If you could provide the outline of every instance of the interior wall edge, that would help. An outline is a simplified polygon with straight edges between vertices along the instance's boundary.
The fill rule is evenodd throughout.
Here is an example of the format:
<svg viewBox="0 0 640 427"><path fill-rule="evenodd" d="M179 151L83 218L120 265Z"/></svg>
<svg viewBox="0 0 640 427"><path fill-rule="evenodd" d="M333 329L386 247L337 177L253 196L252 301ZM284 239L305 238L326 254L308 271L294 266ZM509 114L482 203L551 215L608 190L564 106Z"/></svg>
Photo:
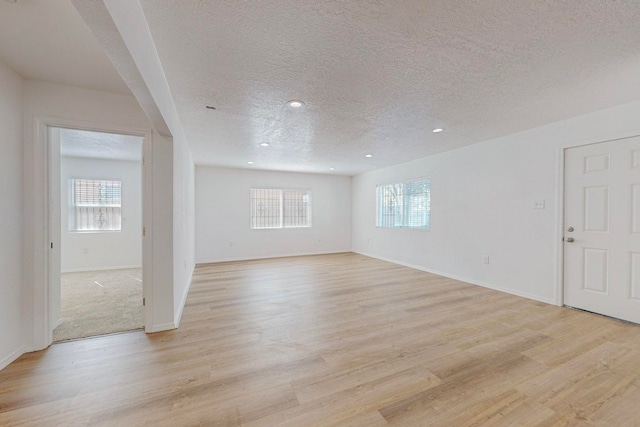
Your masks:
<svg viewBox="0 0 640 427"><path fill-rule="evenodd" d="M149 327L150 328L145 328L145 333L150 333L161 332L176 329L176 326L174 322L169 322L171 323L154 324Z"/></svg>
<svg viewBox="0 0 640 427"><path fill-rule="evenodd" d="M217 259L208 259L196 260L196 266L201 265L228 262L249 261L265 259L271 259L303 256L326 255L355 252L350 248L348 249L331 251L309 252L302 252L279 254L251 257L229 257Z"/></svg>
<svg viewBox="0 0 640 427"><path fill-rule="evenodd" d="M545 298L545 297L511 289L472 279L445 272L424 267L418 265L378 256L360 251L355 250L352 252L365 256L400 265L440 276L464 282L470 284L521 297L536 301L553 305L558 305L553 299Z"/></svg>
<svg viewBox="0 0 640 427"><path fill-rule="evenodd" d="M95 268L87 267L89 268L68 269L62 270L61 273L73 273L86 272L95 271L116 270L129 269L138 268L142 268L142 264L138 264L134 265L124 265L110 266L106 268Z"/></svg>
<svg viewBox="0 0 640 427"><path fill-rule="evenodd" d="M186 282L186 286L175 314L174 315L174 325L176 329L179 327L186 302L188 297L192 282L193 275L196 265L194 264L191 269Z"/></svg>
<svg viewBox="0 0 640 427"><path fill-rule="evenodd" d="M24 315L25 299L25 290L27 281L24 236L28 228L24 219L26 202L25 190L24 143L24 79L6 64L0 61L0 134L2 138L2 156L0 156L0 179L3 183L1 192L2 196L0 233L2 237L3 251L0 261L0 324L4 326L0 332L0 370L26 351L29 344L29 319Z"/></svg>
<svg viewBox="0 0 640 427"><path fill-rule="evenodd" d="M33 351L24 346L18 348L11 353L6 356L1 360L0 361L0 370L2 370L3 369L16 360L21 356L26 353Z"/></svg>

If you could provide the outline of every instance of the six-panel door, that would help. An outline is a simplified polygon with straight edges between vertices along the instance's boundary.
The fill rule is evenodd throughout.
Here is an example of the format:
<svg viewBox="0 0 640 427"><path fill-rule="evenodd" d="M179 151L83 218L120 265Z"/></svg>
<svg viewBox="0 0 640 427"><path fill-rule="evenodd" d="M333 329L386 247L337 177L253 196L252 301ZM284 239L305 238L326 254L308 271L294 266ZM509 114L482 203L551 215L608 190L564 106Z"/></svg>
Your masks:
<svg viewBox="0 0 640 427"><path fill-rule="evenodd" d="M565 207L564 230L564 303L570 306L634 322L640 323L640 136L567 149L565 153Z"/></svg>

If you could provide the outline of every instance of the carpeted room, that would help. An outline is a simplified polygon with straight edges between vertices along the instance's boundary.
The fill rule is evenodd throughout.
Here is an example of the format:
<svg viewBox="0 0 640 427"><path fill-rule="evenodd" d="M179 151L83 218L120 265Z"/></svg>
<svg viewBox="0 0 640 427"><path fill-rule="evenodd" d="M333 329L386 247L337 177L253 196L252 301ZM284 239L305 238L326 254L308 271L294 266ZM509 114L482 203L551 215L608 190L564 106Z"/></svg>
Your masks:
<svg viewBox="0 0 640 427"><path fill-rule="evenodd" d="M59 168L60 178L59 193L51 197L59 201L59 207L54 205L54 211L60 213L60 244L59 257L52 257L53 296L54 342L144 328L141 236L142 232L141 191L142 169L142 138L128 135L62 128L51 128L50 137L53 149L59 148Z"/></svg>

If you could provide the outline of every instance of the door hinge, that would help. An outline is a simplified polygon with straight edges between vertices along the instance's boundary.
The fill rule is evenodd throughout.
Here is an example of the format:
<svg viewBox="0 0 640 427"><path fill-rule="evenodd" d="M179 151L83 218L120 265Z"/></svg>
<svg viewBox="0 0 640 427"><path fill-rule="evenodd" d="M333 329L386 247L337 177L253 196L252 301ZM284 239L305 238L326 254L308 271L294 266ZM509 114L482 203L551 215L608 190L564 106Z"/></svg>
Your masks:
<svg viewBox="0 0 640 427"><path fill-rule="evenodd" d="M143 297L143 306L147 305L146 304L146 298Z"/></svg>
<svg viewBox="0 0 640 427"><path fill-rule="evenodd" d="M50 245L51 249L53 249L53 242L51 242Z"/></svg>
<svg viewBox="0 0 640 427"><path fill-rule="evenodd" d="M142 232L143 237L146 236L146 227L143 227L143 234Z"/></svg>

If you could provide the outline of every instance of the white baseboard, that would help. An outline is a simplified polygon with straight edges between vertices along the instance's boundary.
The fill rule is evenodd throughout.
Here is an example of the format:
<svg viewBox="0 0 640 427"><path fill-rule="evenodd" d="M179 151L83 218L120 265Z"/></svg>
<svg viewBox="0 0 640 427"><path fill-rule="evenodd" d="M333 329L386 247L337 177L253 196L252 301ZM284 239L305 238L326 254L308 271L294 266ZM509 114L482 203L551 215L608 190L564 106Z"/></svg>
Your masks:
<svg viewBox="0 0 640 427"><path fill-rule="evenodd" d="M25 347L20 347L11 353L1 360L0 361L0 370L4 369L7 366L17 359L22 355L28 351Z"/></svg>
<svg viewBox="0 0 640 427"><path fill-rule="evenodd" d="M154 325L152 325L152 327L148 329L145 329L145 333L152 333L170 330L176 329L175 322L171 322L169 323Z"/></svg>
<svg viewBox="0 0 640 427"><path fill-rule="evenodd" d="M420 266L374 255L354 250L353 252L369 257L374 258L404 266L437 275L445 277L494 290L529 299L553 305L557 305L553 299L541 297L541 296L531 294L524 292L502 287L468 278L436 270L430 269Z"/></svg>
<svg viewBox="0 0 640 427"><path fill-rule="evenodd" d="M196 265L203 264L219 263L223 262L246 261L264 259L280 258L302 256L325 255L353 252L351 249L344 249L344 250L312 252L280 254L275 254L262 256L248 257L235 257L215 259L204 259L196 261Z"/></svg>
<svg viewBox="0 0 640 427"><path fill-rule="evenodd" d="M97 271L120 270L125 269L142 268L142 265L131 265L127 266L107 266L91 267L76 269L69 269L61 271L61 273L69 273L84 272Z"/></svg>
<svg viewBox="0 0 640 427"><path fill-rule="evenodd" d="M194 269L195 269L195 264L190 273L187 281L187 285L184 292L179 306L177 311L174 316L175 328L178 328L180 323L183 312L186 302L190 289L192 281Z"/></svg>

